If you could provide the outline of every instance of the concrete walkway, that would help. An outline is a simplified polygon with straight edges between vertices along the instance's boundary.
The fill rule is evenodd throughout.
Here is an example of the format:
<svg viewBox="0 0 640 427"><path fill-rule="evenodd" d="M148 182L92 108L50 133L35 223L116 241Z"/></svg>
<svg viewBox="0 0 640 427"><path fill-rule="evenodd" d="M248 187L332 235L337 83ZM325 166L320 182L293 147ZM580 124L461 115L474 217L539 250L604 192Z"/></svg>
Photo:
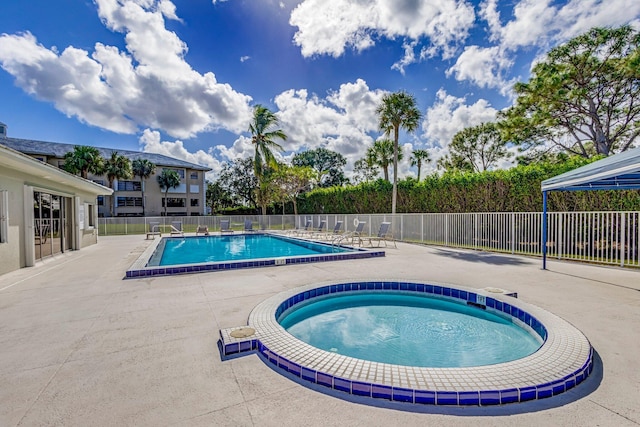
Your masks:
<svg viewBox="0 0 640 427"><path fill-rule="evenodd" d="M105 425L178 426L330 426L334 425L401 426L423 425L462 426L528 425L533 426L640 426L640 271L549 261L549 271L542 271L539 259L402 244L388 250L385 258L229 271L138 280L122 280L126 270L150 242L140 236L101 237L98 245L51 259L37 266L0 276L0 426L35 425L101 426ZM374 408L344 395L332 396L300 384L273 370L255 354L222 362L217 347L218 329L245 325L252 308L272 294L304 284L355 279L401 279L448 283L470 287L494 286L517 291L521 299L555 313L575 325L590 339L600 361L589 380L565 394L538 402L481 408L446 408L385 404Z"/></svg>

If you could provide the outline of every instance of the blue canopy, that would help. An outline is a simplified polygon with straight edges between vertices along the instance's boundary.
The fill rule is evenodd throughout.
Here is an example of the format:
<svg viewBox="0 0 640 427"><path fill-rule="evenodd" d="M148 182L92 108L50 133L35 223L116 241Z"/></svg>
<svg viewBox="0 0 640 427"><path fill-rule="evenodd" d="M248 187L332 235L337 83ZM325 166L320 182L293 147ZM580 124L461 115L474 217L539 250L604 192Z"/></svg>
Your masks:
<svg viewBox="0 0 640 427"><path fill-rule="evenodd" d="M621 190L640 189L640 148L635 148L600 160L568 172L546 180L541 183L541 188L543 195L543 214L542 235L543 269L546 269L547 241L547 192L552 191L560 191Z"/></svg>

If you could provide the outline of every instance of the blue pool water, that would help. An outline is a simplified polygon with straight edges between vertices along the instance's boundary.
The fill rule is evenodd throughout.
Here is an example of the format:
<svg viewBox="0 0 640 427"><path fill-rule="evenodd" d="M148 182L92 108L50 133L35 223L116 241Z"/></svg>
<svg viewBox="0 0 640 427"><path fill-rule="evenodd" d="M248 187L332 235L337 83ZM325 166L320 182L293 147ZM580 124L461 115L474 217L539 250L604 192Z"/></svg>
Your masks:
<svg viewBox="0 0 640 427"><path fill-rule="evenodd" d="M162 266L257 259L312 255L348 252L346 248L327 245L306 241L265 234L238 234L240 235L217 236L207 236L180 238L166 238L158 247L148 266Z"/></svg>
<svg viewBox="0 0 640 427"><path fill-rule="evenodd" d="M314 347L352 357L376 362L423 367L468 367L495 364L519 359L534 353L542 344L542 340L504 318L477 308L435 298L405 294L359 292L353 295L341 295L313 301L284 314L278 321L290 334Z"/></svg>

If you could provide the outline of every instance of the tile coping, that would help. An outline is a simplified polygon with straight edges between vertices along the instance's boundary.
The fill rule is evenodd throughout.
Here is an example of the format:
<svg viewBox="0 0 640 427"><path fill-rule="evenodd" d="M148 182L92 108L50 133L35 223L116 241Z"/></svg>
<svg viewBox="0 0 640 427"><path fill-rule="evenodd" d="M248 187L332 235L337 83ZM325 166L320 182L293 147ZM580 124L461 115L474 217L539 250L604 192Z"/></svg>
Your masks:
<svg viewBox="0 0 640 427"><path fill-rule="evenodd" d="M147 264L156 256L156 250L166 243L167 239L182 239L197 238L197 236L182 236L178 237L163 237L152 242L126 272L125 279L155 276L163 276L223 270L231 270L247 268L263 267L307 263L369 258L384 257L384 250L359 248L342 245L335 246L349 249L350 252L330 253L307 255L228 261L187 264L164 266L151 266ZM309 240L286 236L275 233L267 233L286 239L304 242L308 244ZM311 243L327 245L325 243L312 241ZM261 234L255 232L251 235Z"/></svg>
<svg viewBox="0 0 640 427"><path fill-rule="evenodd" d="M593 350L587 338L577 329L556 315L507 295L488 291L444 284L410 281L377 280L352 282L332 282L305 286L289 290L273 296L256 306L250 315L248 325L256 331L254 336L234 339L230 334L235 328L220 329L221 350L223 357L257 351L265 361L304 380L358 396L414 403L444 405L494 405L545 398L561 393L574 387L586 379L593 369ZM500 364L462 368L431 368L395 365L358 359L322 350L301 341L286 332L276 320L280 315L301 302L342 292L354 293L360 291L424 293L432 297L453 301L480 305L489 312L510 317L513 322L541 338L542 345L538 351L524 358Z"/></svg>

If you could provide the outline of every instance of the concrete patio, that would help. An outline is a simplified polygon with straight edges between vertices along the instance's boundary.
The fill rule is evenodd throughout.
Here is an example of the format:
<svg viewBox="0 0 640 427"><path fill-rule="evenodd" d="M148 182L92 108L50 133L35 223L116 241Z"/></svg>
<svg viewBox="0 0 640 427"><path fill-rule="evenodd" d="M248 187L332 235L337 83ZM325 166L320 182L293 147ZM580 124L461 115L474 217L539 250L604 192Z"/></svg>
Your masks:
<svg viewBox="0 0 640 427"><path fill-rule="evenodd" d="M125 271L151 242L136 235L101 237L98 245L52 258L35 266L0 276L0 426L68 425L73 426L131 425L300 426L359 425L377 426L416 425L468 426L475 425L638 426L640 422L640 271L551 261L544 272L539 259L403 244L387 249L385 258L331 262L123 281ZM447 283L476 288L491 286L517 291L521 299L555 313L576 326L588 337L597 353L595 370L586 382L564 394L542 401L496 407L446 408L385 403L373 407L346 395L331 395L301 384L275 371L254 354L222 362L217 346L218 329L245 325L252 308L271 295L304 284L357 279L400 279Z"/></svg>

